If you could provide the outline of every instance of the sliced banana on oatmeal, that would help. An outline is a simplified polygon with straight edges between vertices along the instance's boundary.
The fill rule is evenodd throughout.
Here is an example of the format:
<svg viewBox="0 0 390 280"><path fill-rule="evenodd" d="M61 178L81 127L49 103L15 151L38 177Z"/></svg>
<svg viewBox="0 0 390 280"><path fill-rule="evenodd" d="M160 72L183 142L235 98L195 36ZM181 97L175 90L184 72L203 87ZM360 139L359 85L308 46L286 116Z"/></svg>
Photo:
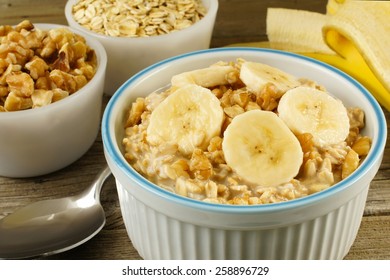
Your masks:
<svg viewBox="0 0 390 280"><path fill-rule="evenodd" d="M220 134L222 125L224 118L224 113L219 100L210 90L200 86L192 84L184 86L178 89L171 94L164 100L152 111L149 125L147 129L147 139L150 144L155 145L159 145L163 143L170 143L177 144L180 152L187 155L193 152L196 147L206 148L211 138Z"/></svg>
<svg viewBox="0 0 390 280"><path fill-rule="evenodd" d="M181 73L176 75L171 78L171 83L173 87L180 87L189 84L195 84L204 87L211 87L219 85L224 85L229 83L228 79L230 73L237 71L233 66L229 65L213 65L209 67Z"/></svg>
<svg viewBox="0 0 390 280"><path fill-rule="evenodd" d="M345 140L349 133L350 125L347 110L340 100L336 99L326 92L314 88L301 86L290 90L285 93L280 100L278 107L278 112L279 116L295 134L309 133L312 134L314 142L320 146L339 143Z"/></svg>
<svg viewBox="0 0 390 280"><path fill-rule="evenodd" d="M225 131L222 147L226 162L235 172L245 180L258 185L273 187L288 182L294 178L298 173L303 160L303 153L299 142L296 137L279 117L273 112L257 110L251 110L235 117Z"/></svg>
<svg viewBox="0 0 390 280"><path fill-rule="evenodd" d="M255 93L259 93L267 83L273 83L282 93L292 88L299 86L300 82L294 76L287 73L279 69L273 67L269 65L255 62L244 62L241 67L240 74L240 78L249 90Z"/></svg>

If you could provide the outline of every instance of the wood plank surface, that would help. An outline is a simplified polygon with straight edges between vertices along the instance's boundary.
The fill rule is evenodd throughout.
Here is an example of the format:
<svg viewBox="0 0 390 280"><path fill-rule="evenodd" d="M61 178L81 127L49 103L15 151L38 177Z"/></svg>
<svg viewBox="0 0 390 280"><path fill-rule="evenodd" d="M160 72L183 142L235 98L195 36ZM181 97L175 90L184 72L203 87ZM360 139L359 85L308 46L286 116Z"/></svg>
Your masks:
<svg viewBox="0 0 390 280"><path fill-rule="evenodd" d="M34 178L16 179L0 177L0 218L10 213L20 206L43 199L67 196L80 192L91 182L105 163L101 138L99 135L97 140L86 154L80 159L66 168L51 174ZM212 40L211 47L219 47L234 43L258 41L266 40L265 27L265 17L267 7L281 7L301 9L321 12L325 11L326 0L297 0L293 1L261 0L220 0L218 14ZM390 149L388 140L383 161L379 171L371 184L364 215L358 235L346 259L390 259ZM128 237L122 219L114 180L112 176L106 183L101 195L102 203L107 215L107 223L103 229L96 237L84 244L70 251L44 258L45 259L141 259ZM0 0L0 25L9 24L16 24L25 19L29 19L34 23L53 23L66 24L64 13L65 0ZM389 112L385 112L389 128L390 118ZM106 104L109 98L105 96L104 103Z"/></svg>

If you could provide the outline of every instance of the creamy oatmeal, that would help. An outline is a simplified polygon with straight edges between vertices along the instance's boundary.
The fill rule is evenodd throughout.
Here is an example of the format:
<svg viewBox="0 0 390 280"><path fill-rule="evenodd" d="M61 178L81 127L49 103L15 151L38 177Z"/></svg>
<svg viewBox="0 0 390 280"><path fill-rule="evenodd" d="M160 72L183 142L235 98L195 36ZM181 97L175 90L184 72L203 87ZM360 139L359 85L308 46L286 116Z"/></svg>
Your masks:
<svg viewBox="0 0 390 280"><path fill-rule="evenodd" d="M299 78L267 65L238 59L234 62L220 62L207 68L199 69L174 76L168 89L162 92L154 92L143 98L137 98L129 109L123 142L126 158L133 168L150 181L167 190L188 197L208 202L240 205L267 204L295 199L326 189L350 175L359 165L370 149L371 139L360 134L364 124L364 112L358 108L345 108L340 101L334 98L321 86L310 80Z"/></svg>

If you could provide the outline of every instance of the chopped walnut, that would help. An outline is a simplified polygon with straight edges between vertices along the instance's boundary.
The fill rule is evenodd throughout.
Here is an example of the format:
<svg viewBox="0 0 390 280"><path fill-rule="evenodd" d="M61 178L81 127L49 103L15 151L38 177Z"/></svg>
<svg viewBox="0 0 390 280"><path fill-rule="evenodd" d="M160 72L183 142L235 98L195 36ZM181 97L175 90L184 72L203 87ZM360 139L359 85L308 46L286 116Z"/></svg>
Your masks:
<svg viewBox="0 0 390 280"><path fill-rule="evenodd" d="M21 97L30 97L34 91L34 82L30 75L26 74L28 73L23 73L13 72L6 77L6 81L11 92Z"/></svg>
<svg viewBox="0 0 390 280"><path fill-rule="evenodd" d="M32 107L32 102L31 98L27 98L20 96L13 92L10 92L4 103L4 107L5 111L17 111L26 109Z"/></svg>
<svg viewBox="0 0 390 280"><path fill-rule="evenodd" d="M357 168L359 165L359 155L352 149L351 149L346 156L345 160L342 165L342 179L344 179L354 172Z"/></svg>
<svg viewBox="0 0 390 280"><path fill-rule="evenodd" d="M270 84L265 85L258 95L257 96L256 101L257 103L263 110L272 111L277 108L279 99L281 98L282 94L276 87L276 86L270 83Z"/></svg>
<svg viewBox="0 0 390 280"><path fill-rule="evenodd" d="M225 107L224 110L225 113L228 117L233 118L240 114L244 113L245 111L245 109L236 104L234 105L229 107Z"/></svg>
<svg viewBox="0 0 390 280"><path fill-rule="evenodd" d="M367 155L371 147L371 139L367 136L364 136L360 137L353 143L352 148L360 157L365 156Z"/></svg>
<svg viewBox="0 0 390 280"><path fill-rule="evenodd" d="M202 150L196 148L192 154L189 167L190 167L190 171L193 172L194 176L199 179L201 180L205 180L209 178L213 175L213 169L211 164L209 160Z"/></svg>
<svg viewBox="0 0 390 280"><path fill-rule="evenodd" d="M190 168L188 164L188 162L183 159L179 159L177 160L168 166L167 174L169 178L174 179L174 180L180 177L190 178L189 171L190 173Z"/></svg>
<svg viewBox="0 0 390 280"><path fill-rule="evenodd" d="M35 80L36 80L40 77L45 77L46 73L46 72L49 68L49 67L45 61L41 58L37 56L34 56L30 61L25 64L26 69L29 70L30 76Z"/></svg>
<svg viewBox="0 0 390 280"><path fill-rule="evenodd" d="M33 105L32 104L32 108L35 108L45 106L51 103L52 101L53 95L53 91L49 90L48 91L46 90L39 89L34 91L31 97Z"/></svg>
<svg viewBox="0 0 390 280"><path fill-rule="evenodd" d="M350 121L350 127L352 128L356 127L360 129L362 129L364 126L364 112L362 109L358 108L350 108L347 110Z"/></svg>
<svg viewBox="0 0 390 280"><path fill-rule="evenodd" d="M137 98L135 102L132 105L128 118L126 122L126 127L134 126L140 122L142 113L145 111L145 102L143 98Z"/></svg>

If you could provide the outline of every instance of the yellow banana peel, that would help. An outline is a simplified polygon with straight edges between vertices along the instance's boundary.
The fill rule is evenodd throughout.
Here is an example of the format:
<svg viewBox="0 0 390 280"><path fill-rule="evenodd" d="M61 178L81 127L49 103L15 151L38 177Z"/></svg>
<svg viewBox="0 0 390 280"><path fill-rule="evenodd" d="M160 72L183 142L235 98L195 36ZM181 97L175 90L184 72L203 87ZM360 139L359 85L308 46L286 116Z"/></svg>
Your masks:
<svg viewBox="0 0 390 280"><path fill-rule="evenodd" d="M289 38L282 39L285 41L258 42L237 44L233 46L243 46L269 48L292 51L327 63L345 72L356 79L369 90L372 94L386 109L390 111L390 19L390 1L365 1L343 0L329 0L327 7L327 18L325 22L321 18L323 42L318 41L318 33L312 37L308 36L306 42L298 41L294 33L301 32L287 29L291 34L286 33L286 25L281 22L285 16L277 15L280 20L279 27L275 25L275 20L266 19L274 26L267 28L267 32L280 32L275 36L276 38L282 33ZM281 9L279 13L289 14L289 21L294 20L293 16L298 14L295 10ZM331 54L324 52L324 48L323 43L337 54ZM314 32L318 32L318 21ZM295 20L306 21L300 17ZM308 46L305 51L304 44ZM309 26L313 22L307 22ZM272 12L269 16L273 16Z"/></svg>
<svg viewBox="0 0 390 280"><path fill-rule="evenodd" d="M390 54L389 50L390 42L390 1L347 1L340 7L334 15L330 16L328 20L322 28L324 39L328 46L341 56L349 66L345 71L349 73L365 85L383 106L390 111Z"/></svg>
<svg viewBox="0 0 390 280"><path fill-rule="evenodd" d="M338 55L330 55L318 53L302 53L303 55L322 61L331 65L343 71L353 77L369 90L379 103L385 107L390 112L390 91L387 90L374 74L363 59L358 52L350 53L344 58ZM356 59L359 55L361 59Z"/></svg>

